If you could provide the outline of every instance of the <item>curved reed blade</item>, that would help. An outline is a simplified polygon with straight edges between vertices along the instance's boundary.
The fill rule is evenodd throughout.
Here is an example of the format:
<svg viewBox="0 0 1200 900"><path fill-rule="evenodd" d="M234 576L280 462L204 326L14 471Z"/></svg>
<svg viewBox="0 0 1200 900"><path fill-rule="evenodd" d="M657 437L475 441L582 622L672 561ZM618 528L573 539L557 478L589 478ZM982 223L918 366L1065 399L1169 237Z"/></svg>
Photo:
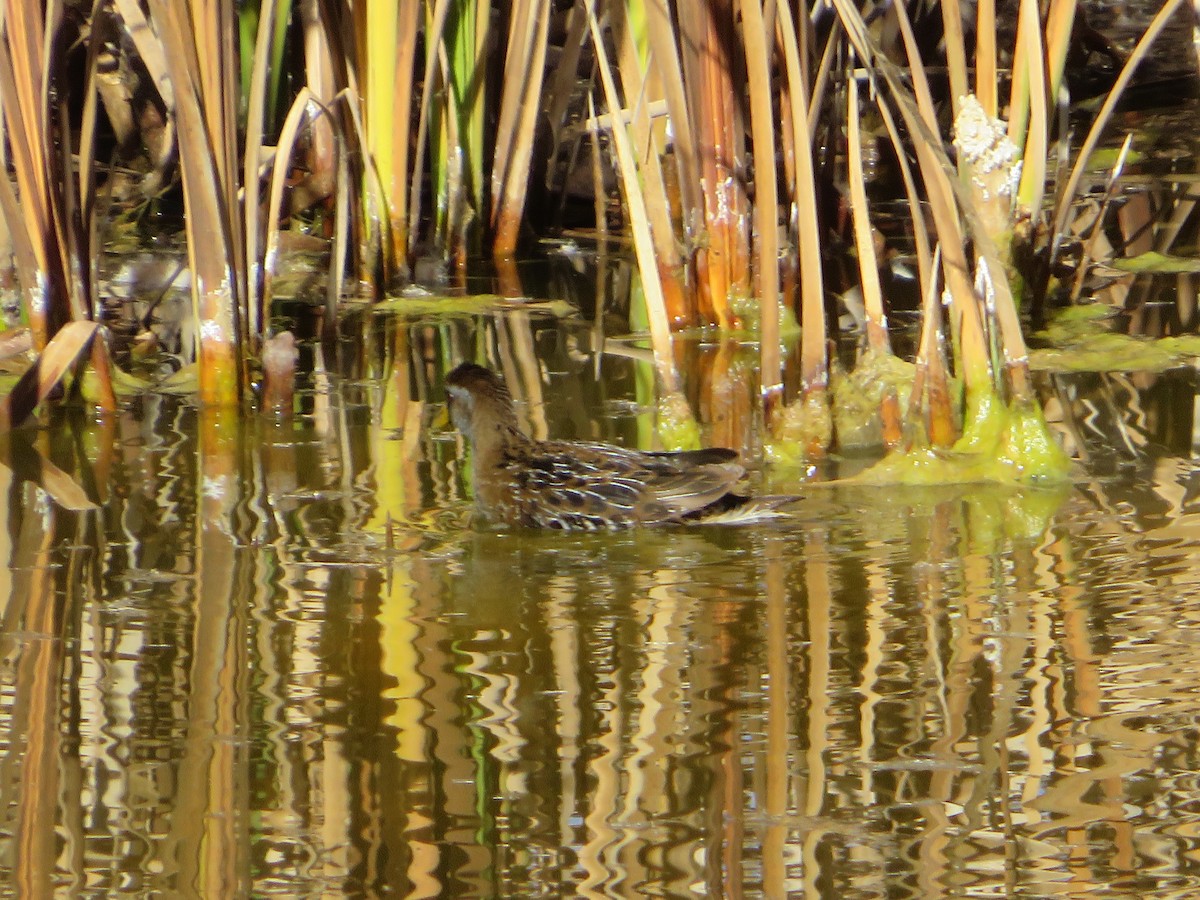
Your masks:
<svg viewBox="0 0 1200 900"><path fill-rule="evenodd" d="M25 372L11 391L0 402L0 431L7 431L23 423L39 404L47 399L89 346L100 326L90 321L70 322L59 330L41 352L33 365Z"/></svg>
<svg viewBox="0 0 1200 900"><path fill-rule="evenodd" d="M1055 260L1065 233L1067 220L1090 156L1095 148L1108 121L1138 67L1146 57L1152 44L1169 22L1184 0L1167 0L1155 16L1129 55L1123 67L1096 116L1080 148L1066 185L1059 197L1051 229L1051 266Z"/></svg>
<svg viewBox="0 0 1200 900"><path fill-rule="evenodd" d="M273 296L272 286L279 255L279 230L289 166L301 128L307 120L310 108L318 108L311 92L306 86L300 89L285 118L273 157L271 182L268 194L266 221L266 232L262 267L263 271L262 304L264 309L269 308ZM327 112L321 108L317 116L324 116Z"/></svg>

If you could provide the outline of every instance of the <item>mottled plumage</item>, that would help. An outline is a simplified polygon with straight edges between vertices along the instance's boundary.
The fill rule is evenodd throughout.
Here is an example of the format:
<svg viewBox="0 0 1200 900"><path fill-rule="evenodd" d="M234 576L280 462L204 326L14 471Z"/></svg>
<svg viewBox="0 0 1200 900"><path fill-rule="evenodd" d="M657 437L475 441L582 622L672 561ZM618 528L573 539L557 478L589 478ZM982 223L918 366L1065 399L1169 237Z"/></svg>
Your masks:
<svg viewBox="0 0 1200 900"><path fill-rule="evenodd" d="M534 440L521 431L510 395L501 380L492 371L466 362L450 373L445 384L452 422L472 445L472 466L477 505L488 518L507 526L587 530L680 522L748 520L770 516L774 502L755 503L732 491L745 474L734 451L720 448L673 453L644 452L601 443Z"/></svg>

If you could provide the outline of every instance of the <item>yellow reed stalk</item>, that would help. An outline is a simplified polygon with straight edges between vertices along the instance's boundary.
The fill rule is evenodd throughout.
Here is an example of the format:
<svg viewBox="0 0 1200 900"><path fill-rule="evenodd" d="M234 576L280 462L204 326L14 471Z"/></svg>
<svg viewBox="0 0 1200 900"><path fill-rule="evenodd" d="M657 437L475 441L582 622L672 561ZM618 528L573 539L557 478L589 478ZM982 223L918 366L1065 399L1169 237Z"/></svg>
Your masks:
<svg viewBox="0 0 1200 900"><path fill-rule="evenodd" d="M938 4L942 13L943 29L943 41L945 49L952 105L955 115L958 111L960 98L969 92L963 24L963 11L958 0L941 0Z"/></svg>
<svg viewBox="0 0 1200 900"><path fill-rule="evenodd" d="M656 371L666 393L671 396L679 392L679 380L672 353L670 327L654 254L654 247L643 197L639 188L638 169L631 141L625 128L618 124L611 131L623 187L645 298ZM595 14L595 0L587 0L589 24L607 107L613 113L622 108L600 26Z"/></svg>
<svg viewBox="0 0 1200 900"><path fill-rule="evenodd" d="M809 101L801 68L796 26L786 3L776 6L779 39L787 81L792 140L795 147L795 176L792 201L798 221L799 258L801 282L801 394L794 402L773 416L773 407L780 394L777 369L772 368L764 330L763 345L763 387L764 411L768 418L771 436L765 447L767 457L773 461L788 464L803 463L824 456L832 440L833 421L828 398L828 368L825 313L817 212L809 117Z"/></svg>
<svg viewBox="0 0 1200 900"><path fill-rule="evenodd" d="M805 80L800 64L799 48L795 40L788 38L797 34L796 25L786 4L776 6L784 63L788 83L793 139L796 149L794 194L791 199L800 223L797 236L801 279L801 316L804 327L801 339L802 390L824 389L828 382L828 363L826 353L826 330L823 275L819 231L815 224L818 220L815 173L810 141L813 130L809 118L809 98L804 91Z"/></svg>
<svg viewBox="0 0 1200 900"><path fill-rule="evenodd" d="M977 0L976 9L976 28L975 83L974 92L988 116L995 117L999 115L998 97L999 85L997 55L995 11L995 0Z"/></svg>
<svg viewBox="0 0 1200 900"><path fill-rule="evenodd" d="M636 45L634 30L635 20L626 18L622 4L609 9L611 28L615 32L622 90L627 103L633 107L628 112L629 132L637 158L640 188L645 202L668 318L674 328L695 324L696 316L684 293L684 262L674 231L667 191L660 159L665 148L665 138L654 130L645 96L650 87L650 79L643 76L641 56ZM620 119L627 118L623 110Z"/></svg>
<svg viewBox="0 0 1200 900"><path fill-rule="evenodd" d="M1039 215L1045 188L1049 135L1049 121L1047 80L1043 62L1044 52L1037 0L1020 0L1017 42L1018 46L1013 65L1024 65L1020 77L1014 74L1010 107L1020 112L1028 111L1028 129L1023 120L1012 118L1009 123L1008 136L1011 143L1022 148L1023 167L1017 197L1021 218L1030 219ZM1001 248L1002 256L1008 260L1010 237ZM1014 96L1020 87L1024 89L1025 97ZM1000 241L1000 235L993 233L994 240Z"/></svg>

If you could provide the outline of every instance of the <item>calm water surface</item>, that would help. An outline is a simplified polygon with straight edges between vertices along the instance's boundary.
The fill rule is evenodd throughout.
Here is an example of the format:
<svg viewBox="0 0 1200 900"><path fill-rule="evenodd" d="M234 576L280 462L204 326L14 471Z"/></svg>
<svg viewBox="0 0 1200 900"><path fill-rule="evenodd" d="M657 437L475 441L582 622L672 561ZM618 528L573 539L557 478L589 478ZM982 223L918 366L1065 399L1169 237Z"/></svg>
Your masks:
<svg viewBox="0 0 1200 900"><path fill-rule="evenodd" d="M650 444L643 363L610 352L597 367L587 321L560 326L547 316L511 315L415 323L364 321L354 361L312 386L295 421L201 418L185 400L149 396L113 422L62 422L7 447L0 539L0 876L10 896L769 897L1198 897L1200 886L1200 478L1190 456L1195 375L1085 377L1047 385L1052 413L1080 461L1075 484L1055 491L806 487L799 475L773 474L770 491L803 491L788 518L755 528L705 527L584 536L491 532L472 527L464 448L435 420L445 366L467 356L504 368L535 432ZM712 435L737 434L737 416L711 398L746 393L737 366L706 359L724 379L693 394Z"/></svg>

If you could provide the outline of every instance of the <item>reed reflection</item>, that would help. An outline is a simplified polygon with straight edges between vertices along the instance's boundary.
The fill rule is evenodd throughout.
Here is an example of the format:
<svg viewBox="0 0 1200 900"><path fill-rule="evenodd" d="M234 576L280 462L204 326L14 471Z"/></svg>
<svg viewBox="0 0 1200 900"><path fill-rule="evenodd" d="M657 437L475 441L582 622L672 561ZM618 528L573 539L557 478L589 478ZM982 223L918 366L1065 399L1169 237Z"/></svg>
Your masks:
<svg viewBox="0 0 1200 900"><path fill-rule="evenodd" d="M1132 450L1105 464L1083 392L1059 394L1099 473L1059 492L952 487L887 491L772 483L804 494L792 518L754 529L703 527L586 535L484 531L469 526L471 487L461 445L434 421L444 371L469 354L504 368L533 429L560 436L646 443L652 435L636 352L579 361L552 316L535 313L393 323L315 378L293 420L248 418L211 433L195 409L166 397L103 426L66 422L21 465L0 469L6 500L0 676L0 875L30 896L83 887L188 895L344 893L367 896L959 896L970 893L1136 890L1200 882L1193 867L1200 740L1196 717L1197 475L1179 447L1191 432L1158 408L1182 389L1178 381L1111 381L1104 415L1124 415ZM704 429L736 437L741 412L713 413L716 395L743 396L735 346L690 347L720 378L688 385ZM1174 452L1153 452L1151 434L1168 435Z"/></svg>

